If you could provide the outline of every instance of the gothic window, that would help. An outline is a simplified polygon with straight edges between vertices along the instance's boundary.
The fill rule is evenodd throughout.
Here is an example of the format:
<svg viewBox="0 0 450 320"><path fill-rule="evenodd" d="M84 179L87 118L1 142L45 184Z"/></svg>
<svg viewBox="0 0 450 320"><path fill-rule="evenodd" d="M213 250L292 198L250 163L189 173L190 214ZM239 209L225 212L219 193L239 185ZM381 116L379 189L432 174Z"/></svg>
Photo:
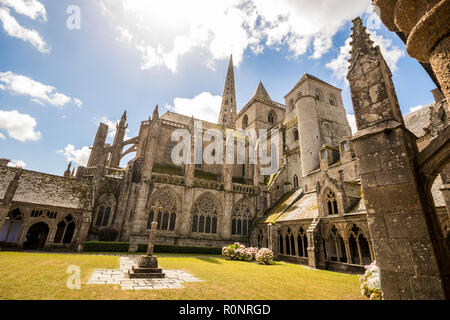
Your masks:
<svg viewBox="0 0 450 320"><path fill-rule="evenodd" d="M349 143L348 141L344 141L341 143L341 147L342 151L347 152L349 149Z"/></svg>
<svg viewBox="0 0 450 320"><path fill-rule="evenodd" d="M156 217L157 226L157 230L170 231L174 231L175 229L177 214L177 205L176 200L174 196L171 191L166 189L167 190L163 190L152 197L151 208L148 216L147 223L147 229L150 229L153 221Z"/></svg>
<svg viewBox="0 0 450 320"><path fill-rule="evenodd" d="M345 245L342 237L338 231L335 225L333 225L330 230L330 234L329 235L327 243L326 241L327 249L327 256L329 260L334 261L343 262L347 262L347 256L345 248Z"/></svg>
<svg viewBox="0 0 450 320"><path fill-rule="evenodd" d="M248 124L248 116L246 115L244 115L242 122L242 127L243 129L247 128Z"/></svg>
<svg viewBox="0 0 450 320"><path fill-rule="evenodd" d="M283 235L282 237L281 233L279 233L279 250L280 254L284 254L284 244Z"/></svg>
<svg viewBox="0 0 450 320"><path fill-rule="evenodd" d="M367 240L361 232L359 227L354 223L350 231L349 242L350 253L352 261L351 262L355 264L371 264L371 257L369 245Z"/></svg>
<svg viewBox="0 0 450 320"><path fill-rule="evenodd" d="M338 207L336 198L335 193L330 190L329 189L326 195L326 200L328 212L328 215L338 214Z"/></svg>
<svg viewBox="0 0 450 320"><path fill-rule="evenodd" d="M54 239L53 243L71 243L74 233L76 225L74 219L72 215L67 215L66 217L57 224L57 228Z"/></svg>
<svg viewBox="0 0 450 320"><path fill-rule="evenodd" d="M294 141L298 141L299 139L299 134L297 129L294 129L293 131L293 135Z"/></svg>
<svg viewBox="0 0 450 320"><path fill-rule="evenodd" d="M115 196L109 193L108 194L104 194L100 197L99 198L97 202L97 214L95 226L100 227L104 227L109 225L110 223L110 219L113 214L116 204Z"/></svg>
<svg viewBox="0 0 450 320"><path fill-rule="evenodd" d="M298 254L300 257L308 257L307 249L308 245L308 241L307 236L305 229L301 226L299 229L297 236L297 240Z"/></svg>
<svg viewBox="0 0 450 320"><path fill-rule="evenodd" d="M212 195L208 194L204 194L198 198L194 205L193 214L192 232L199 233L217 233L217 219L219 212L219 207L217 204L216 200Z"/></svg>
<svg viewBox="0 0 450 320"><path fill-rule="evenodd" d="M294 184L294 188L297 189L299 186L298 176L296 175L295 174L293 180Z"/></svg>
<svg viewBox="0 0 450 320"><path fill-rule="evenodd" d="M252 225L252 221L253 215L248 205L245 201L242 201L234 208L232 216L232 235L242 235L247 236L251 229Z"/></svg>
<svg viewBox="0 0 450 320"><path fill-rule="evenodd" d="M33 210L31 214L31 217L35 217L36 218L42 216L43 212L42 210Z"/></svg>
<svg viewBox="0 0 450 320"><path fill-rule="evenodd" d="M322 97L322 93L320 89L316 89L315 92L315 97L316 101L323 101Z"/></svg>
<svg viewBox="0 0 450 320"><path fill-rule="evenodd" d="M23 215L19 209L15 209L9 213L6 219L0 232L0 241L9 242L16 242L23 223L24 219Z"/></svg>
<svg viewBox="0 0 450 320"><path fill-rule="evenodd" d="M329 103L334 106L336 106L336 99L334 95L332 94L330 94L329 99Z"/></svg>
<svg viewBox="0 0 450 320"><path fill-rule="evenodd" d="M270 111L268 115L268 122L271 124L275 124L276 122L276 114L272 111Z"/></svg>

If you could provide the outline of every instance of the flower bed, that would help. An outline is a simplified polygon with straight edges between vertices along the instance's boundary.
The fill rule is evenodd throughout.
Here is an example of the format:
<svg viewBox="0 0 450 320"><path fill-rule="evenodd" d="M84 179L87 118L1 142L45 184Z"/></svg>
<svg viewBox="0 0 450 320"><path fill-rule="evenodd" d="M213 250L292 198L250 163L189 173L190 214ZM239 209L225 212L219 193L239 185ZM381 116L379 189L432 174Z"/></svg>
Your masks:
<svg viewBox="0 0 450 320"><path fill-rule="evenodd" d="M257 249L259 248L250 247L248 248L238 242L235 243L222 248L222 255L233 260L252 262L255 261L262 264L271 264L273 261L273 252L269 249L265 248Z"/></svg>
<svg viewBox="0 0 450 320"><path fill-rule="evenodd" d="M360 277L361 287L361 294L367 297L372 300L383 300L383 294L381 289L380 278L380 268L376 264L376 260L369 265L365 267L366 271L364 275Z"/></svg>

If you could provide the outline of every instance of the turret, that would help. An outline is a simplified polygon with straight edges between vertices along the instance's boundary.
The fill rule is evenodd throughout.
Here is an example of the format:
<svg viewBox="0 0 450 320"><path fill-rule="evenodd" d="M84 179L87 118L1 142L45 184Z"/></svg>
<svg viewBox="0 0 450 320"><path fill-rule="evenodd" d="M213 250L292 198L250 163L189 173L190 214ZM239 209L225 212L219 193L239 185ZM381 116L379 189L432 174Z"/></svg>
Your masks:
<svg viewBox="0 0 450 320"><path fill-rule="evenodd" d="M105 123L100 123L94 142L91 153L89 159L87 167L94 167L100 165L104 165L105 157L105 144L108 133L108 127Z"/></svg>

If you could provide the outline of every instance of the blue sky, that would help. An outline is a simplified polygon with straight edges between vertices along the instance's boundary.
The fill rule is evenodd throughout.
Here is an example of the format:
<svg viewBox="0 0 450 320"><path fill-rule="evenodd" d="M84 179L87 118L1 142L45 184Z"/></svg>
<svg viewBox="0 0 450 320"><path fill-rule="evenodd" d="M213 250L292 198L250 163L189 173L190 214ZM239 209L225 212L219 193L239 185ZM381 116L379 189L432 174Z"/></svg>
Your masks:
<svg viewBox="0 0 450 320"><path fill-rule="evenodd" d="M138 134L140 122L148 118L158 103L161 113L169 109L208 120L217 118L230 52L236 61L235 74L238 110L244 106L261 80L273 100L284 103L284 96L306 71L342 89L344 102L348 114L353 114L349 90L345 80L348 45L352 18L361 15L368 26L373 38L381 47L394 73L393 77L403 114L408 113L412 107L431 103L433 99L430 92L435 86L418 63L406 54L404 44L381 24L370 9L370 1L352 0L345 1L329 0L305 1L281 0L275 4L267 0L232 0L228 2L205 0L182 1L172 0L96 0L0 0L0 157L7 157L31 170L62 174L71 159L76 166L85 163L100 120L113 125L127 109L130 137ZM67 26L67 19L74 16L66 12L70 5L77 5L81 12L80 29L70 30Z"/></svg>

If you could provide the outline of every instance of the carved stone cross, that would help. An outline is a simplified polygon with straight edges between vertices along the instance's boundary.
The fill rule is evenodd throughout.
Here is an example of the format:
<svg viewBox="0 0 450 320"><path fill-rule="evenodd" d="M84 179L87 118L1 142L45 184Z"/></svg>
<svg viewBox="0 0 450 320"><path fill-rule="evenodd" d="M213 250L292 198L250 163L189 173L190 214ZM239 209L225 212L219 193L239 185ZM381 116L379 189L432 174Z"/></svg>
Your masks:
<svg viewBox="0 0 450 320"><path fill-rule="evenodd" d="M156 239L156 232L158 223L154 220L151 224L150 234L149 239L148 245L147 256L153 256L155 237Z"/></svg>

